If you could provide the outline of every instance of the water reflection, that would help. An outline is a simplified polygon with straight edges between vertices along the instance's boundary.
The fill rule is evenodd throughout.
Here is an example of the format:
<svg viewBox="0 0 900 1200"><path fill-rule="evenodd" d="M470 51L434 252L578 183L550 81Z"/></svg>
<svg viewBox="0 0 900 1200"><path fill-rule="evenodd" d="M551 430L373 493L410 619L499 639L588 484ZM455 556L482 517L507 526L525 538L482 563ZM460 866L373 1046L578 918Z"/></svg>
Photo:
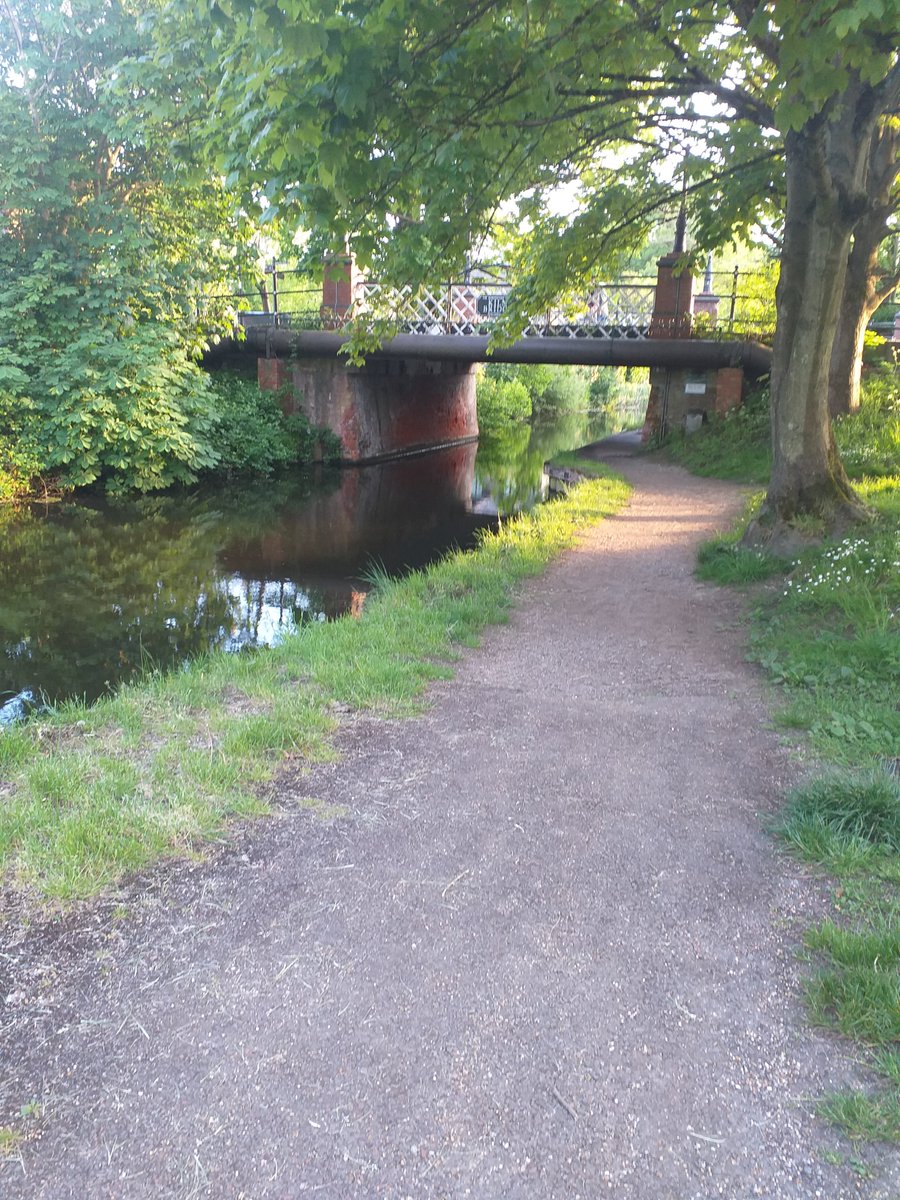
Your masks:
<svg viewBox="0 0 900 1200"><path fill-rule="evenodd" d="M381 466L341 471L310 471L272 480L114 502L100 498L0 512L0 720L18 719L41 695L53 701L70 696L94 698L151 667L169 668L215 646L232 650L273 643L307 621L328 619L347 611L360 611L365 599L367 570L376 562L392 574L421 567L455 547L470 548L480 530L541 500L543 460L563 446L574 446L598 432L582 419L542 430L519 429L476 445L463 446Z"/></svg>

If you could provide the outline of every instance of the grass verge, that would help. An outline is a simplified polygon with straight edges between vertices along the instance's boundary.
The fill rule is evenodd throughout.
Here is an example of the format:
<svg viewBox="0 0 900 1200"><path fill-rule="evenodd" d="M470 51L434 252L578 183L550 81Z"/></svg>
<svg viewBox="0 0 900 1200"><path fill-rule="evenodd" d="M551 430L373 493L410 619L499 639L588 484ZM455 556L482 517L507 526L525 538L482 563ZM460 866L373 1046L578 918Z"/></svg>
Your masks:
<svg viewBox="0 0 900 1200"><path fill-rule="evenodd" d="M428 682L447 675L460 646L474 646L485 626L505 620L518 585L573 543L579 532L623 506L630 491L624 480L603 470L564 497L484 537L475 553L456 553L427 569L400 579L381 578L360 619L348 616L330 624L310 624L272 650L242 655L211 654L182 671L148 678L91 707L68 703L50 716L0 731L0 867L5 879L37 897L69 901L86 897L158 858L195 853L205 840L221 835L229 818L266 812L266 784L291 761L301 766L331 755L335 704L399 715L416 711Z"/></svg>
<svg viewBox="0 0 900 1200"><path fill-rule="evenodd" d="M854 485L876 514L871 526L839 543L812 548L793 564L739 546L744 524L704 545L699 554L697 575L723 584L746 584L769 580L753 618L751 652L783 694L775 719L783 726L806 732L826 770L791 793L773 830L787 850L831 875L834 917L807 931L803 944L812 969L805 990L811 1022L835 1030L858 1045L862 1059L872 1070L872 1086L823 1097L817 1110L855 1139L900 1142L900 704L900 476L886 474L856 480ZM758 413L724 420L698 436L676 440L672 455L693 470L702 460L703 473L761 483L767 474ZM877 454L855 455L863 466L896 470L897 417L887 412L877 430ZM863 436L846 417L837 432L851 450ZM859 418L868 437L873 417L867 408Z"/></svg>
<svg viewBox="0 0 900 1200"><path fill-rule="evenodd" d="M714 416L698 431L690 435L678 430L666 441L666 449L671 458L695 474L753 484L767 483L771 468L771 442L768 394L765 390L749 394L744 405L723 416Z"/></svg>
<svg viewBox="0 0 900 1200"><path fill-rule="evenodd" d="M698 552L696 574L700 579L725 585L746 585L764 580L774 575L783 575L789 567L788 561L762 551L741 546L740 541L747 526L758 510L765 494L759 491L750 497L741 517L730 530L718 534L701 545Z"/></svg>

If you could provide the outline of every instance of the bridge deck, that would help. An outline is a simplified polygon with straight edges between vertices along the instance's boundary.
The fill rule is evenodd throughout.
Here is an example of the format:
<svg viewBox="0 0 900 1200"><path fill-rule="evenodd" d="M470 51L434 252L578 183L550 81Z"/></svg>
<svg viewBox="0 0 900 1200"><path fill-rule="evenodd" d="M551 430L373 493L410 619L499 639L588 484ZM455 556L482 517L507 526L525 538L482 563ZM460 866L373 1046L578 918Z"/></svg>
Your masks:
<svg viewBox="0 0 900 1200"><path fill-rule="evenodd" d="M440 360L462 362L494 362L602 366L663 367L694 369L715 369L725 367L742 367L749 376L765 375L771 368L771 349L755 341L726 341L713 339L565 337L527 337L489 352L489 337L481 335L462 336L442 334L399 334L385 341L371 357ZM232 349L259 356L331 357L338 355L349 339L338 331L304 330L254 325L245 329L245 339L230 344Z"/></svg>

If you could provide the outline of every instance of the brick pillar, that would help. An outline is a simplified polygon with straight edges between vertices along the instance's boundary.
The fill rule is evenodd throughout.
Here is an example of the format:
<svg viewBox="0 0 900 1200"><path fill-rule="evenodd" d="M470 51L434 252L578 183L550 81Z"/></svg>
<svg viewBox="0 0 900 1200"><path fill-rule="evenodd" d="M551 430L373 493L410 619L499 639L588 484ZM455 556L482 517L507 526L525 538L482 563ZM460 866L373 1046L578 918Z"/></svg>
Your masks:
<svg viewBox="0 0 900 1200"><path fill-rule="evenodd" d="M650 390L641 437L641 442L646 443L659 434L664 433L668 422L668 405L673 375L671 369L664 367L652 367L650 371Z"/></svg>
<svg viewBox="0 0 900 1200"><path fill-rule="evenodd" d="M258 385L260 390L278 392L290 384L290 362L284 359L259 357L257 361L258 377Z"/></svg>
<svg viewBox="0 0 900 1200"><path fill-rule="evenodd" d="M649 336L653 338L685 338L690 337L693 289L693 276L687 269L676 275L676 268L682 261L683 255L673 253L662 257L658 262L658 273L653 312L650 325Z"/></svg>
<svg viewBox="0 0 900 1200"><path fill-rule="evenodd" d="M320 311L325 328L338 328L343 324L356 298L359 282L355 260L352 254L326 257L323 278L322 305Z"/></svg>
<svg viewBox="0 0 900 1200"><path fill-rule="evenodd" d="M719 296L705 290L695 296L693 302L693 310L694 316L701 316L705 318L703 324L708 329L712 330L716 328L718 309L720 300Z"/></svg>
<svg viewBox="0 0 900 1200"><path fill-rule="evenodd" d="M893 343L900 343L900 309L895 314L894 320Z"/></svg>
<svg viewBox="0 0 900 1200"><path fill-rule="evenodd" d="M733 409L741 406L743 400L744 386L744 371L740 368L729 367L719 369L716 374L715 411L719 414L723 414Z"/></svg>

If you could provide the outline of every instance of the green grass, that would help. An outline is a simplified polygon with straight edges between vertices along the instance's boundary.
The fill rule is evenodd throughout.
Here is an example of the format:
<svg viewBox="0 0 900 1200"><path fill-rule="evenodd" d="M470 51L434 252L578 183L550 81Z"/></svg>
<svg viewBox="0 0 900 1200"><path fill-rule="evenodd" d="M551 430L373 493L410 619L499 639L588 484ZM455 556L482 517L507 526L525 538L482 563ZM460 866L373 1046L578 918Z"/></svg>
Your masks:
<svg viewBox="0 0 900 1200"><path fill-rule="evenodd" d="M817 1025L836 1028L849 1037L874 1045L879 1045L900 1039L900 980L895 959L884 964L852 966L840 963L840 969L824 969L806 983L806 997L811 1018ZM861 935L861 941L867 945L872 939L871 932Z"/></svg>
<svg viewBox="0 0 900 1200"><path fill-rule="evenodd" d="M398 716L421 710L425 688L433 680L447 677L462 646L476 645L485 626L505 621L521 581L539 572L585 528L622 507L630 491L624 480L603 471L562 498L484 537L475 553L453 554L432 567L397 580L381 576L360 617L307 625L274 649L238 655L210 654L183 671L151 676L90 707L70 702L52 714L0 732L0 866L6 879L35 897L70 901L85 897L162 857L196 854L204 842L222 835L230 819L266 812L272 780L285 764L305 765L334 755L335 703Z"/></svg>
<svg viewBox="0 0 900 1200"><path fill-rule="evenodd" d="M17 1153L25 1139L25 1134L9 1126L0 1126L0 1159Z"/></svg>
<svg viewBox="0 0 900 1200"><path fill-rule="evenodd" d="M673 433L665 444L670 457L695 474L757 485L766 483L771 469L771 441L767 392L758 392L749 396L744 406L722 416L713 416L701 429L689 435L679 431Z"/></svg>
<svg viewBox="0 0 900 1200"><path fill-rule="evenodd" d="M841 542L806 554L795 566L780 595L761 606L752 635L752 654L783 689L785 704L777 718L786 725L808 731L817 750L827 759L851 766L894 760L900 753L900 714L897 703L897 681L900 676L900 639L897 620L900 609L900 535L897 520L884 514L871 527ZM879 502L889 494L882 488L866 497Z"/></svg>
<svg viewBox="0 0 900 1200"><path fill-rule="evenodd" d="M768 388L757 388L751 391L742 407L721 416L714 415L691 436L675 430L666 441L666 452L676 461L696 474L754 484L767 484L772 463ZM838 418L834 424L835 438L848 474L853 480L893 475L900 465L900 376L894 367L868 368L864 376L860 407L857 412Z"/></svg>
<svg viewBox="0 0 900 1200"><path fill-rule="evenodd" d="M784 574L790 565L785 560L762 551L741 546L740 540L747 526L760 507L765 493L759 492L749 497L743 514L731 529L716 535L702 544L699 548L695 573L699 579L725 585L745 585L761 581L775 575Z"/></svg>
<svg viewBox="0 0 900 1200"><path fill-rule="evenodd" d="M804 940L816 968L805 988L810 1020L860 1044L865 1059L878 1071L900 1038L900 781L895 772L900 746L897 680L900 676L900 636L896 627L900 587L896 499L899 480L892 478L859 485L877 515L870 527L836 545L826 545L804 556L777 595L762 603L754 621L753 653L782 691L785 701L776 720L807 733L820 758L835 765L789 794L775 832L789 851L835 876L835 918L808 931ZM895 1081L891 1088L854 1089L824 1098L817 1110L854 1138L900 1141L900 1114Z"/></svg>
<svg viewBox="0 0 900 1200"><path fill-rule="evenodd" d="M860 415L839 421L836 431L856 487L874 514L871 523L843 541L812 548L794 563L779 562L743 549L738 543L752 505L740 524L701 548L697 575L726 584L747 584L781 575L784 581L761 590L751 626L750 651L781 694L775 722L806 734L825 769L789 794L772 830L786 850L833 877L834 917L807 931L803 946L812 966L805 995L811 1021L855 1042L874 1074L872 1086L822 1098L817 1110L853 1138L900 1142L900 821L900 704L900 485L896 402L874 392ZM700 473L763 482L766 476L763 442L764 423L752 413L715 422L693 437L673 440L672 456Z"/></svg>
<svg viewBox="0 0 900 1200"><path fill-rule="evenodd" d="M900 1142L900 1092L887 1091L872 1095L859 1091L826 1096L815 1106L819 1115L839 1126L853 1139L872 1141Z"/></svg>
<svg viewBox="0 0 900 1200"><path fill-rule="evenodd" d="M834 846L865 846L875 855L900 855L900 780L880 768L858 771L832 772L810 780L790 793L776 829L780 836L800 850L811 843L815 845L815 856L822 861L824 840L829 838Z"/></svg>

